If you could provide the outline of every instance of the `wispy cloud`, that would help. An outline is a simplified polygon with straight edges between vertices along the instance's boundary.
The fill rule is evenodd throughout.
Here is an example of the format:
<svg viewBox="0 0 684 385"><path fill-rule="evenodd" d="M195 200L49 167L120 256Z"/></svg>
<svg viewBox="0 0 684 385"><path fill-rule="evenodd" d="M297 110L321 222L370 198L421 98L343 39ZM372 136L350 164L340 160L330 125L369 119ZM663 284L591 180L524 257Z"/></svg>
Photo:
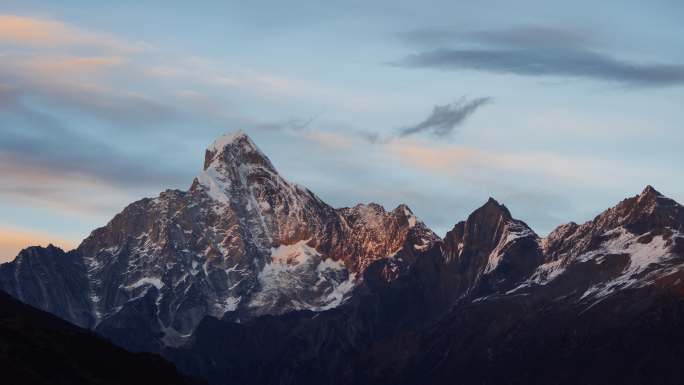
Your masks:
<svg viewBox="0 0 684 385"><path fill-rule="evenodd" d="M272 131L287 131L291 132L302 131L306 130L315 121L316 117L312 117L314 116L305 119L299 118L293 118L280 121L259 123L254 124L253 128L261 130Z"/></svg>
<svg viewBox="0 0 684 385"><path fill-rule="evenodd" d="M352 147L356 141L355 138L341 133L321 131L310 131L302 135L307 139L312 141L322 146L335 149L344 149Z"/></svg>
<svg viewBox="0 0 684 385"><path fill-rule="evenodd" d="M114 186L146 186L164 184L174 184L178 182L177 173L165 168L156 166L156 162L147 162L132 153L128 153L102 140L93 138L85 133L71 128L63 123L61 119L49 113L30 106L22 99L22 91L5 86L0 88L0 118L3 123L1 129L3 137L0 143L0 159L3 159L3 175L8 177L13 174L20 174L29 168L46 170L46 174L59 176L72 175L85 175L92 179Z"/></svg>
<svg viewBox="0 0 684 385"><path fill-rule="evenodd" d="M121 57L113 56L57 56L55 57L32 57L21 63L25 70L29 70L36 76L46 77L55 75L64 76L105 71L112 67L122 64L125 59Z"/></svg>
<svg viewBox="0 0 684 385"><path fill-rule="evenodd" d="M649 167L625 169L624 164L599 157L575 156L550 152L536 151L517 152L513 151L494 151L476 147L459 145L433 143L422 140L408 138L392 141L386 147L387 151L395 156L397 160L411 167L441 175L449 175L467 180L478 180L481 185L492 186L502 179L509 177L516 183L525 178L554 181L554 183L567 183L571 181L580 185L611 186L614 180L607 180L604 175L613 175L616 180L628 180L631 175L657 175L657 171Z"/></svg>
<svg viewBox="0 0 684 385"><path fill-rule="evenodd" d="M12 158L6 155L0 155L0 173L4 176L0 182L0 200L11 207L18 208L22 207L26 210L44 209L51 214L58 214L73 220L74 224L81 218L95 219L99 222L106 221L114 213L132 201L144 195L145 189L137 193L130 187L124 188L99 179L89 175L58 168L51 169L25 162L21 159ZM157 192L155 187L147 190L153 193Z"/></svg>
<svg viewBox="0 0 684 385"><path fill-rule="evenodd" d="M252 120L232 106L234 99L252 98L261 105L296 98L325 99L350 106L353 94L340 95L320 85L254 70L232 71L221 63L198 57L178 57L143 44L120 39L60 21L0 14L0 176L0 200L77 215L112 215L122 204L166 188L187 186L202 163L192 164L193 154L200 155L205 142L215 135L240 127L255 131L280 131L305 132L314 119L280 119L267 116Z"/></svg>
<svg viewBox="0 0 684 385"><path fill-rule="evenodd" d="M450 104L435 106L429 116L424 120L417 124L411 126L405 127L400 130L400 136L404 137L407 136L420 133L429 133L438 137L443 137L451 135L457 127L464 123L468 117L472 115L475 111L485 104L490 103L492 99L488 97L482 97L469 100L464 97L458 101Z"/></svg>
<svg viewBox="0 0 684 385"><path fill-rule="evenodd" d="M97 119L101 119L131 127L167 121L175 117L177 112L175 108L151 97L109 84L108 77L114 70L129 71L133 76L136 72L129 66L125 66L126 57L112 56L89 56L47 53L39 51L32 54L2 55L4 60L0 61L0 84L15 89L21 97L30 97L47 104L89 115Z"/></svg>
<svg viewBox="0 0 684 385"><path fill-rule="evenodd" d="M449 104L434 106L430 114L418 123L402 127L385 134L378 130L365 130L354 127L346 127L336 130L323 130L317 127L311 127L316 118L311 118L307 120L295 119L288 121L263 125L264 128L293 132L299 131L306 137L326 146L334 146L339 144L343 147L348 147L352 142L359 141L375 145L382 145L390 143L396 139L414 135L425 134L439 138L443 138L453 135L458 127L464 124L467 119L481 107L492 102L492 97L481 97L470 99L462 96L459 100Z"/></svg>
<svg viewBox="0 0 684 385"><path fill-rule="evenodd" d="M404 35L405 39L414 43L423 43L426 47L422 51L408 55L389 64L394 66L408 68L430 68L449 71L464 70L472 70L530 76L550 76L591 79L647 87L660 87L680 85L684 84L684 64L677 63L641 62L622 59L596 48L583 35L556 29L528 27L514 29L465 32L460 33L452 30L420 30L410 32Z"/></svg>
<svg viewBox="0 0 684 385"><path fill-rule="evenodd" d="M14 44L20 46L46 47L73 46L82 46L97 47L101 50L127 52L136 52L144 49L147 45L141 42L126 42L107 35L85 31L70 24L55 20L46 19L7 14L0 14L0 43Z"/></svg>

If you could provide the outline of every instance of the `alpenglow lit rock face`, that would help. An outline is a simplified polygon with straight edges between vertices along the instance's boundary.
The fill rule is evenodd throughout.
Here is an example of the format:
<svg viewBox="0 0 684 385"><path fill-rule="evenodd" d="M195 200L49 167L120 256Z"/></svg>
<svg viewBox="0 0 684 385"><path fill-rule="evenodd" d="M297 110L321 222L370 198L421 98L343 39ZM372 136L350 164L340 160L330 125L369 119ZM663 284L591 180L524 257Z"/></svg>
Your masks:
<svg viewBox="0 0 684 385"><path fill-rule="evenodd" d="M264 314L280 314L295 310L320 311L336 307L345 302L362 280L362 273L373 261L392 257L405 247L411 255L418 254L439 240L404 204L389 213L376 203L335 210L308 190L289 182L279 175L272 163L241 130L218 138L206 151L204 167L187 191L167 190L154 199L143 199L128 206L105 226L96 230L74 251L61 258L73 266L67 275L44 267L50 274L42 274L32 263L47 263L33 254L44 252L40 249L23 253L0 271L3 288L22 301L52 312L81 326L92 328L125 346L137 350L158 350L160 346L182 344L206 315L240 321ZM51 290L56 282L63 286L80 285L55 299ZM392 261L400 270L403 258ZM51 281L35 286L46 278ZM51 254L43 259L55 259Z"/></svg>

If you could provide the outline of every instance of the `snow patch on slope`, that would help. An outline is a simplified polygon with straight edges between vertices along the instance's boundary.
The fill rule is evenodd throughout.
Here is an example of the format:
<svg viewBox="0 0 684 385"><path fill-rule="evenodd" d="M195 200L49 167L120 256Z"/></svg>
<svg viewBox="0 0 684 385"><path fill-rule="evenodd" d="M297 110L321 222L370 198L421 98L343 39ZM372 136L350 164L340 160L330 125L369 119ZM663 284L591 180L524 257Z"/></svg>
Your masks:
<svg viewBox="0 0 684 385"><path fill-rule="evenodd" d="M205 187L207 193L213 200L228 205L230 202L227 191L231 183L213 168L209 168L198 175L197 179L200 184Z"/></svg>
<svg viewBox="0 0 684 385"><path fill-rule="evenodd" d="M518 239L531 236L536 236L536 234L530 229L518 223L510 222L506 224L506 226L503 237L499 242L494 250L493 249L488 258L488 262L484 270L484 275L496 269L498 266L504 255L508 246Z"/></svg>
<svg viewBox="0 0 684 385"><path fill-rule="evenodd" d="M637 240L641 237L627 231L623 228L619 228L607 233L607 235L618 235L604 242L598 250L592 251L579 256L577 260L581 262L593 261L601 264L607 255L626 254L630 257L629 264L620 275L609 281L591 287L585 291L582 298L591 297L601 298L617 290L632 287L642 287L653 283L654 276L662 276L663 271L648 272L648 269L664 263L674 256L671 252L671 243L661 235L656 235L647 243L642 243Z"/></svg>
<svg viewBox="0 0 684 385"><path fill-rule="evenodd" d="M555 260L547 262L539 266L528 282L524 284L528 286L534 284L545 285L562 275L570 265L577 263L592 263L598 265L602 264L612 256L625 255L628 259L628 263L618 275L606 281L598 283L588 288L580 298L583 299L591 297L600 299L618 290L629 288L643 287L654 283L655 279L677 271L679 267L668 266L668 261L675 256L672 251L674 240L683 235L675 231L671 236L643 234L634 234L622 227L607 232L602 236L606 238L597 248L574 257L561 257Z"/></svg>
<svg viewBox="0 0 684 385"><path fill-rule="evenodd" d="M538 284L544 284L549 282L553 280L562 274L565 270L564 259L558 259L543 264L539 266L531 278L531 282Z"/></svg>
<svg viewBox="0 0 684 385"><path fill-rule="evenodd" d="M404 207L403 210L403 212L407 219L408 220L409 228L411 228L415 227L417 223L417 219L416 217L408 208Z"/></svg>
<svg viewBox="0 0 684 385"><path fill-rule="evenodd" d="M246 138L247 136L241 128L232 132L223 135L215 140L208 148L208 150L214 152L219 151L241 138Z"/></svg>
<svg viewBox="0 0 684 385"><path fill-rule="evenodd" d="M227 312L234 311L236 310L241 300L241 297L236 297L228 296L221 304L221 309L224 314Z"/></svg>
<svg viewBox="0 0 684 385"><path fill-rule="evenodd" d="M164 285L160 278L152 277L144 277L131 284L126 286L127 289L134 289L139 287L148 285L156 287L157 289L161 289Z"/></svg>
<svg viewBox="0 0 684 385"><path fill-rule="evenodd" d="M282 245L271 249L271 263L266 266L279 265L286 265L301 264L307 262L311 257L320 256L318 252L307 244L311 240L303 240L290 245ZM273 268L279 268L278 266Z"/></svg>
<svg viewBox="0 0 684 385"><path fill-rule="evenodd" d="M322 311L331 309L336 307L342 304L347 299L347 295L352 291L356 284L356 276L353 274L351 274L348 279L334 286L332 291L327 295L324 301L325 305L311 309L317 311Z"/></svg>
<svg viewBox="0 0 684 385"><path fill-rule="evenodd" d="M271 249L271 261L266 264L258 275L259 289L253 296L248 306L267 313L273 309L283 312L294 310L306 310L319 311L337 307L346 299L346 295L352 290L356 283L355 277L350 274L342 262L323 257L317 250L307 244L310 240L303 240L290 245L281 245Z"/></svg>

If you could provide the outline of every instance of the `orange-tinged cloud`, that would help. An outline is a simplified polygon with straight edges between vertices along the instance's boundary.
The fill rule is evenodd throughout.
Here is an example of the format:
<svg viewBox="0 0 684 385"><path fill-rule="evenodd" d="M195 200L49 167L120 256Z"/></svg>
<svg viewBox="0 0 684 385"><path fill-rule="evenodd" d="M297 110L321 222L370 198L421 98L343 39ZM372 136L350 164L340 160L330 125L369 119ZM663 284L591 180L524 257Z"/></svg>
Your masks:
<svg viewBox="0 0 684 385"><path fill-rule="evenodd" d="M5 14L0 14L0 43L4 43L42 47L77 46L88 46L102 50L122 52L137 52L144 49L146 44L125 42L109 36L85 31L63 22L59 21Z"/></svg>
<svg viewBox="0 0 684 385"><path fill-rule="evenodd" d="M68 57L46 57L34 58L23 63L24 69L30 70L32 73L44 76L62 76L72 74L78 74L98 72L122 63L124 59L120 57L89 57L72 56Z"/></svg>
<svg viewBox="0 0 684 385"><path fill-rule="evenodd" d="M576 157L546 152L529 152L496 151L456 145L444 145L409 139L397 139L386 145L390 153L397 159L408 166L438 174L454 176L475 175L489 175L493 177L498 174L524 174L563 180L569 179L589 183L607 183L605 175L614 175L627 173L621 164L604 159L587 157Z"/></svg>
<svg viewBox="0 0 684 385"><path fill-rule="evenodd" d="M17 158L0 153L0 199L6 199L16 204L20 203L34 207L46 208L61 213L80 216L99 217L105 214L110 215L135 197L125 191L102 180L97 179L91 176L58 168L51 168L44 165L36 165L24 162Z"/></svg>
<svg viewBox="0 0 684 385"><path fill-rule="evenodd" d="M445 171L458 168L464 163L480 159L484 159L484 154L476 150L464 147L452 146L448 148L438 148L425 145L414 141L402 140L396 140L387 145L390 151L398 155L400 159L404 159L421 168L433 171Z"/></svg>
<svg viewBox="0 0 684 385"><path fill-rule="evenodd" d="M63 238L57 235L8 227L4 226L0 226L0 263L13 260L22 249L31 246L46 246L51 243L66 250L73 249L78 243L77 241Z"/></svg>
<svg viewBox="0 0 684 385"><path fill-rule="evenodd" d="M354 142L354 139L348 136L332 132L318 131L310 131L305 134L305 137L312 141L324 146L334 148L348 148L352 146Z"/></svg>
<svg viewBox="0 0 684 385"><path fill-rule="evenodd" d="M74 39L73 32L64 24L60 22L29 18L12 15L0 15L0 41L19 44L38 44L53 45L70 42Z"/></svg>

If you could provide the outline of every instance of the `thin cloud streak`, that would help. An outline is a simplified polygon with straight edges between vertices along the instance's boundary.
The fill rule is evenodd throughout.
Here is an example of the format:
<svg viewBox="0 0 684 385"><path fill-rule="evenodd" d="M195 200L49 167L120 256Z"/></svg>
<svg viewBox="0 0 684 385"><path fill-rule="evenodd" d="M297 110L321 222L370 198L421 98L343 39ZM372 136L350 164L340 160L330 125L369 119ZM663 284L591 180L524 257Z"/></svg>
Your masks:
<svg viewBox="0 0 684 385"><path fill-rule="evenodd" d="M455 145L440 145L412 139L397 139L387 145L386 150L399 161L411 167L441 175L445 174L460 178L475 179L485 185L490 185L493 181L486 178L499 179L506 176L516 180L529 176L536 178L547 178L558 183L573 183L597 186L615 186L617 180L628 180L635 175L660 175L659 171L649 167L634 167L626 169L623 164L599 157L573 156L547 152L518 152L492 151L475 147ZM613 179L607 180L604 175L614 175Z"/></svg>
<svg viewBox="0 0 684 385"><path fill-rule="evenodd" d="M140 42L134 43L122 41L113 37L82 30L72 25L60 21L7 14L0 14L0 43L11 44L22 46L45 47L49 48L60 47L78 47L82 46L95 47L101 50L110 51L126 52L130 53L144 50L148 46Z"/></svg>
<svg viewBox="0 0 684 385"><path fill-rule="evenodd" d="M428 48L420 52L406 56L389 64L396 67L407 68L429 68L447 71L470 70L527 76L551 76L589 79L645 87L662 87L684 85L684 65L653 62L644 63L621 59L597 49L582 35L561 30L529 27L505 30L479 31L463 33L446 30L419 30L408 33L406 39L412 43L421 42Z"/></svg>
<svg viewBox="0 0 684 385"><path fill-rule="evenodd" d="M439 49L407 56L394 64L395 66L409 68L431 68L443 70L475 70L531 76L565 76L617 82L639 86L664 87L684 84L684 65L658 64L640 64L616 59L610 56L585 50L548 50L526 49L493 50L479 49Z"/></svg>
<svg viewBox="0 0 684 385"><path fill-rule="evenodd" d="M154 127L155 123L165 123L170 121L178 115L178 111L173 107L145 96L131 93L122 92L105 85L87 82L68 80L64 72L55 71L60 63L47 64L34 61L30 63L15 63L11 65L7 62L0 64L0 84L4 83L4 87L18 90L22 96L29 96L37 98L50 105L66 108L87 114L94 118L103 120L126 127L137 127L141 126ZM54 71L53 75L60 75L63 79L53 79L49 77L40 77L41 73L50 73L50 65ZM74 73L79 69L73 68L67 72ZM90 61L88 65L99 65L94 61ZM31 70L36 67L41 67L39 71ZM15 71L18 67L22 70Z"/></svg>

